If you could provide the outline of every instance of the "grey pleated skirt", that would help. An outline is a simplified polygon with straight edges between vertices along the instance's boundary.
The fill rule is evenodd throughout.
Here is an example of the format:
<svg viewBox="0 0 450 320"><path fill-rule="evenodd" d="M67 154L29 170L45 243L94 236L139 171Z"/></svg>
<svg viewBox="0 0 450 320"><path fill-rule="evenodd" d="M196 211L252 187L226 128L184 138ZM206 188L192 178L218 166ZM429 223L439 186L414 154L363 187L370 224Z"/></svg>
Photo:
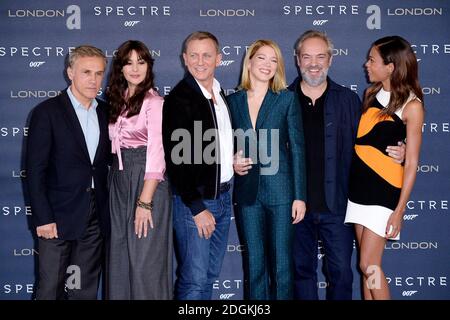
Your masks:
<svg viewBox="0 0 450 320"><path fill-rule="evenodd" d="M172 229L172 205L169 185L167 181L160 182L153 197L154 206L152 213L154 228L149 227L147 237L138 239L134 229L134 221L136 206L136 201L142 190L144 181L146 157L146 147L132 149L121 149L122 154L123 170L119 172L118 165L118 159L116 155L109 174L111 229L111 236L109 250L107 279L107 298L111 299L136 300L141 299L152 300L173 299L172 267L173 244Z"/></svg>

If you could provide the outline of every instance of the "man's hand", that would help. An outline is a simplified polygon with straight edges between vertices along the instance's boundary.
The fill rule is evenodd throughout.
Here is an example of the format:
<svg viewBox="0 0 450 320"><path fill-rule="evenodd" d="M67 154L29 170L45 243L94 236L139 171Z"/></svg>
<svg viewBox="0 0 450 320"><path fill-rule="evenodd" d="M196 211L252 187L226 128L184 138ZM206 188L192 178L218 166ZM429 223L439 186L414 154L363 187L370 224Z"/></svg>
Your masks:
<svg viewBox="0 0 450 320"><path fill-rule="evenodd" d="M214 217L210 211L206 209L193 217L195 223L197 227L199 236L202 238L209 239L214 231L216 222Z"/></svg>
<svg viewBox="0 0 450 320"><path fill-rule="evenodd" d="M58 238L57 227L56 223L52 223L48 224L39 226L36 228L37 234L38 237L42 237L46 239L49 239Z"/></svg>
<svg viewBox="0 0 450 320"><path fill-rule="evenodd" d="M400 164L403 163L403 162L405 158L406 146L402 141L398 141L398 146L388 146L386 149L386 151L391 158L393 159L393 161Z"/></svg>

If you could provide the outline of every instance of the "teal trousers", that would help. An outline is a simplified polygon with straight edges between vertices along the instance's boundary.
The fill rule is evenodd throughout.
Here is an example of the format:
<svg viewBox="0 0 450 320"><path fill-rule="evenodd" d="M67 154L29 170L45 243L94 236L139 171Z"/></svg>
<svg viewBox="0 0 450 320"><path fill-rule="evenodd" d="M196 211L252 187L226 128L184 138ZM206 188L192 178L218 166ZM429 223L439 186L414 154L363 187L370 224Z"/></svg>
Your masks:
<svg viewBox="0 0 450 320"><path fill-rule="evenodd" d="M244 246L243 258L244 264L244 295L245 299L256 300L286 300L293 299L293 290L294 286L292 250L294 235L294 227L292 223L291 211L292 205L290 204L272 206L264 204L258 200L252 205L237 205L235 208L236 222L241 242Z"/></svg>

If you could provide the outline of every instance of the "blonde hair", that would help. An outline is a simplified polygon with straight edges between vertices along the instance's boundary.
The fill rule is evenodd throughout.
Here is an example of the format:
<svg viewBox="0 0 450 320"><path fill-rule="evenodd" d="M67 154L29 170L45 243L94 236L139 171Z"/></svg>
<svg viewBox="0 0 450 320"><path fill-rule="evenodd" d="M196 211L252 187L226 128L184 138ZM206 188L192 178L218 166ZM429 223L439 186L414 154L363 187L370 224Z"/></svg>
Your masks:
<svg viewBox="0 0 450 320"><path fill-rule="evenodd" d="M89 45L82 45L77 47L72 51L70 52L68 60L68 66L72 68L76 60L80 57L98 57L103 59L106 67L107 61L106 57L102 50L93 46Z"/></svg>
<svg viewBox="0 0 450 320"><path fill-rule="evenodd" d="M274 50L277 60L277 68L274 77L270 80L269 87L272 91L277 93L284 89L287 87L286 82L285 70L284 61L279 46L274 42L270 40L261 40L256 40L249 48L244 59L242 72L241 77L241 82L239 88L247 90L252 89L250 77L250 73L248 69L249 62L260 48L266 46L270 47Z"/></svg>

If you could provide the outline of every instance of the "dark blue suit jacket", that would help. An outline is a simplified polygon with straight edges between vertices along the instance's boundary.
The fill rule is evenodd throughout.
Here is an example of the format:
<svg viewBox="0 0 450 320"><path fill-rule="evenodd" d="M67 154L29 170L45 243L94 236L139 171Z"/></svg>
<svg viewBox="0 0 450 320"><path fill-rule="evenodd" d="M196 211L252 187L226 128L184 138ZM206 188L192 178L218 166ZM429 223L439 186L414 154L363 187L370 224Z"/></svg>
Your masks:
<svg viewBox="0 0 450 320"><path fill-rule="evenodd" d="M234 201L239 204L250 205L257 199L261 200L264 204L271 205L290 204L294 199L306 201L306 179L304 155L303 125L298 100L294 93L284 90L277 94L269 90L266 95L259 111L256 123L256 130L253 130L248 109L247 94L245 90L241 90L227 97L232 117L232 126L235 131L236 143L236 151L243 150L245 157L251 157L254 163L248 174L243 176L235 175L234 192ZM266 162L265 156L272 157L271 163ZM278 160L273 157L278 152ZM238 129L243 129L240 135ZM242 135L246 132L247 136Z"/></svg>
<svg viewBox="0 0 450 320"><path fill-rule="evenodd" d="M329 209L334 213L341 215L345 215L347 206L349 177L350 168L355 140L361 112L361 102L357 94L327 78L328 84L328 93L326 97L324 108L325 148L324 186L326 202ZM290 90L294 91L298 94L300 78L297 78L289 87Z"/></svg>
<svg viewBox="0 0 450 320"><path fill-rule="evenodd" d="M27 180L34 224L38 226L56 222L59 239L72 240L82 237L87 225L90 202L90 190L93 177L95 187L96 209L99 216L101 229L106 236L109 231L109 218L107 181L108 167L111 157L110 141L108 135L107 104L98 100L97 112L100 131L99 141L93 164L91 163L81 126L65 89L59 96L47 100L38 105L32 112L29 129L26 158Z"/></svg>

